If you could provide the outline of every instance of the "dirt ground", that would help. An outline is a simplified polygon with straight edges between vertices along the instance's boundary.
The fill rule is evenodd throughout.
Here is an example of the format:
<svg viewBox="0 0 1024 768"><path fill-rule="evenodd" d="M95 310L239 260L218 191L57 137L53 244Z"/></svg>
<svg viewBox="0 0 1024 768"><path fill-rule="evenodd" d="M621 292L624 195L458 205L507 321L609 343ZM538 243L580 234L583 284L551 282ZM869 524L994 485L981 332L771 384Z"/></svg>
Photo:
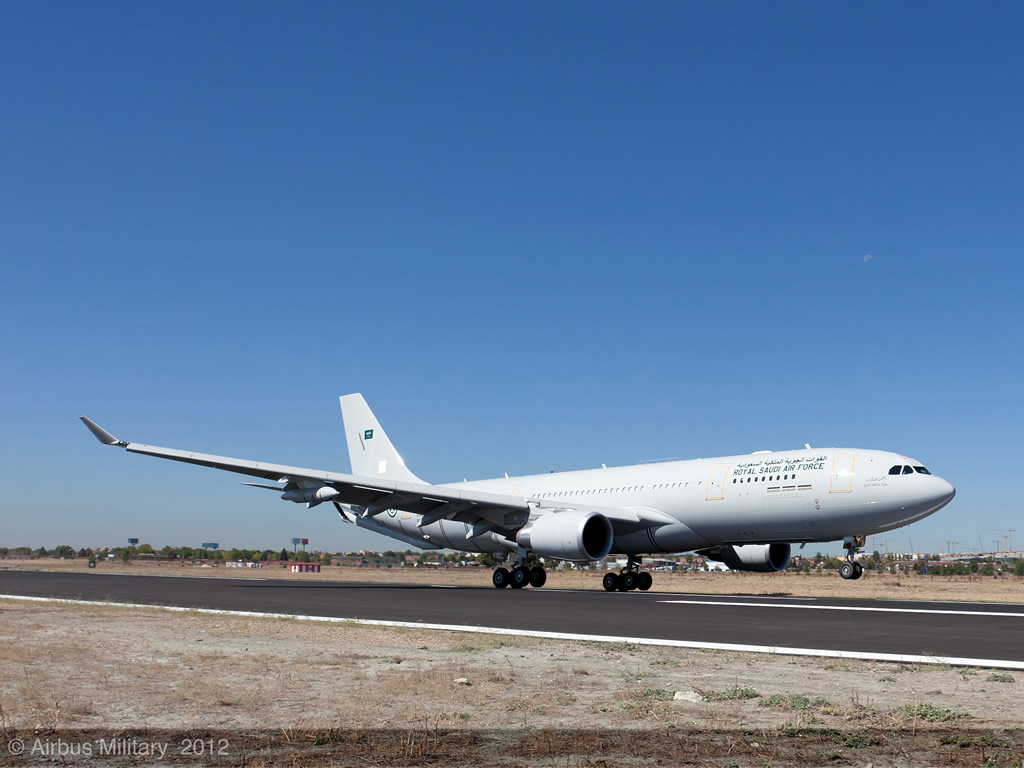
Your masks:
<svg viewBox="0 0 1024 768"><path fill-rule="evenodd" d="M914 574L881 574L867 571L859 581L844 581L834 572L818 573L654 572L653 592L824 597L844 598L1013 602L1024 603L1024 577L953 576L922 576ZM194 577L295 579L307 581L324 580L344 580L358 582L409 583L467 586L490 586L491 569L474 567L458 568L415 567L387 568L327 566L319 573L294 574L276 565L260 568L211 567L170 562L100 562L96 569L88 569L86 560L0 560L0 569L35 570ZM547 589L601 589L602 571L548 570Z"/></svg>
<svg viewBox="0 0 1024 768"><path fill-rule="evenodd" d="M1020 766L1024 761L1024 675L984 669L777 656L443 632L138 609L0 600L0 765L80 764L129 766L160 762L181 765L439 765L534 766L705 765L727 766L892 765Z"/></svg>

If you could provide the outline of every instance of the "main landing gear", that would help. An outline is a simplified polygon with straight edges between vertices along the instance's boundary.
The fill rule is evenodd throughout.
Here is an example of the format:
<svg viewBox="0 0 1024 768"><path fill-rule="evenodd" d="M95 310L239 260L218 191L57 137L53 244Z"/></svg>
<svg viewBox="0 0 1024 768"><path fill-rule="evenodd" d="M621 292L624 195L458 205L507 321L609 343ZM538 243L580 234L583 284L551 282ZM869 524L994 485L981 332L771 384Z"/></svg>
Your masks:
<svg viewBox="0 0 1024 768"><path fill-rule="evenodd" d="M626 567L620 573L610 572L605 575L602 581L605 591L619 591L624 592L638 589L645 592L650 589L653 583L653 578L649 572L638 570L643 558L629 554Z"/></svg>
<svg viewBox="0 0 1024 768"><path fill-rule="evenodd" d="M855 556L865 544L865 537L849 536L845 536L843 543L843 547L847 550L846 559L840 566L839 572L841 577L845 580L857 580L862 576L863 568L859 563L855 562Z"/></svg>
<svg viewBox="0 0 1024 768"><path fill-rule="evenodd" d="M500 567L494 570L492 577L493 587L500 589L510 586L514 589L520 589L526 586L541 588L546 582L546 572L544 568L539 566L530 567L525 563L526 555L524 551L517 559L517 565L510 570L504 567Z"/></svg>

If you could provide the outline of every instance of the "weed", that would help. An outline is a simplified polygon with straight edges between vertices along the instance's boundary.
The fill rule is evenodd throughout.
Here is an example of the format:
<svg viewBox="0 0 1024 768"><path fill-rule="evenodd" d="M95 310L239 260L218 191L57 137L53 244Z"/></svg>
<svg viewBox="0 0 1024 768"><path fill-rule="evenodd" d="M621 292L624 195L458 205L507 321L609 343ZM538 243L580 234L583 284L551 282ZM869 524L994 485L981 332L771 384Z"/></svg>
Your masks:
<svg viewBox="0 0 1024 768"><path fill-rule="evenodd" d="M661 700L673 700L674 692L662 689L656 689L648 688L643 691L642 695L645 697Z"/></svg>
<svg viewBox="0 0 1024 768"><path fill-rule="evenodd" d="M896 682L896 678L887 675L879 678L878 682Z"/></svg>
<svg viewBox="0 0 1024 768"><path fill-rule="evenodd" d="M944 745L955 745L962 748L982 746L1004 748L1011 748L1012 744L1010 742L999 740L988 734L980 735L956 734L948 734L940 737L940 743Z"/></svg>
<svg viewBox="0 0 1024 768"><path fill-rule="evenodd" d="M955 720L966 716L965 713L954 712L950 709L925 703L909 704L896 708L891 712L900 719L917 719L929 722L943 722Z"/></svg>
<svg viewBox="0 0 1024 768"><path fill-rule="evenodd" d="M989 682L1012 683L1016 681L1012 675L1004 673L991 673L985 680Z"/></svg>
<svg viewBox="0 0 1024 768"><path fill-rule="evenodd" d="M703 701L710 702L738 700L758 698L762 695L753 688L742 688L737 686L732 688L719 691L706 691L695 689L700 695Z"/></svg>
<svg viewBox="0 0 1024 768"><path fill-rule="evenodd" d="M813 700L805 696L795 694L787 696L780 694L774 694L759 702L759 706L763 707L780 708L786 708L794 710L800 710L821 709L829 706L829 701L819 698Z"/></svg>
<svg viewBox="0 0 1024 768"><path fill-rule="evenodd" d="M875 744L875 738L861 733L846 733L834 728L813 728L799 727L791 723L787 723L779 728L781 734L786 737L795 738L817 737L823 741L828 740L835 744L854 749L867 747Z"/></svg>
<svg viewBox="0 0 1024 768"><path fill-rule="evenodd" d="M658 659L650 662L650 666L667 666L676 668L680 667L680 663L678 660L670 659Z"/></svg>
<svg viewBox="0 0 1024 768"><path fill-rule="evenodd" d="M604 642L587 640L576 641L578 645L585 647L595 648L611 652L635 652L638 648L637 644L621 641Z"/></svg>

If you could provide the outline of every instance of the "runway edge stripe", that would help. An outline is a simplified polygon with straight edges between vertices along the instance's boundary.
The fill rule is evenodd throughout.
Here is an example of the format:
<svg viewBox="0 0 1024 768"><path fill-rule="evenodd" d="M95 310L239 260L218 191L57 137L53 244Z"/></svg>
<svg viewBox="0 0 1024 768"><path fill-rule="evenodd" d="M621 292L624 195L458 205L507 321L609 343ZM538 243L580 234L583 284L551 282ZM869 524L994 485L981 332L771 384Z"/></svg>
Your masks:
<svg viewBox="0 0 1024 768"><path fill-rule="evenodd" d="M282 619L328 623L351 623L367 626L393 627L486 634L533 637L546 639L616 643L697 649L706 649L767 654L856 659L900 663L938 664L1024 670L1024 661L883 653L725 643L718 643L555 632L412 622L334 617L326 617L174 606L81 600L0 594L0 599L18 601L45 602L75 605L126 608L138 608L239 617Z"/></svg>

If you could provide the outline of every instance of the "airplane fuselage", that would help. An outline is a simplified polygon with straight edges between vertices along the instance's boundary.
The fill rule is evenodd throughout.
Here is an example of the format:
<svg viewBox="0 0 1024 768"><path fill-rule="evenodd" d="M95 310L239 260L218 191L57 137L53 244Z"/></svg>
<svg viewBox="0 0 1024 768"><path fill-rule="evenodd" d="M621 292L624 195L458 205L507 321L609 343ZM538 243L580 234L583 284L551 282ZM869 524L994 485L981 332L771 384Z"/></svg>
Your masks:
<svg viewBox="0 0 1024 768"><path fill-rule="evenodd" d="M921 463L895 453L875 450L830 448L774 452L553 473L447 484L439 487L467 489L516 496L549 508L563 503L568 508L655 510L669 518L662 524L615 536L612 553L624 554L689 551L724 544L826 542L852 535L871 535L904 526L938 511L953 498L954 490L948 482L923 470ZM391 509L373 522L424 546L495 552L495 537L486 535L467 539L468 525L447 519L421 526L421 516ZM889 474L898 466L900 474Z"/></svg>

